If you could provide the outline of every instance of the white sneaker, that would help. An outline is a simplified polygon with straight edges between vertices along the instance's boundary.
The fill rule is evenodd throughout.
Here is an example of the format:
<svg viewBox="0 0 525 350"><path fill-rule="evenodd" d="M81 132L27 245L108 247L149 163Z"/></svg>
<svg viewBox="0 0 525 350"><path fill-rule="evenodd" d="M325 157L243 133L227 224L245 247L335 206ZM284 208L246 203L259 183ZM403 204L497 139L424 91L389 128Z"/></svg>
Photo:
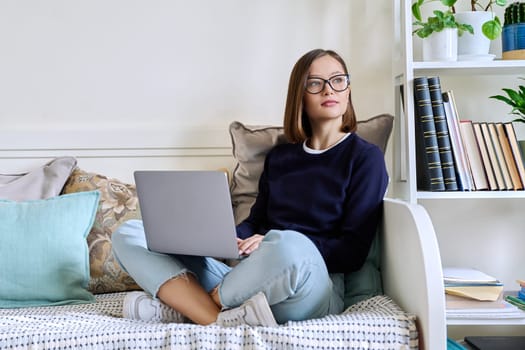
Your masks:
<svg viewBox="0 0 525 350"><path fill-rule="evenodd" d="M152 322L181 323L185 322L185 317L183 315L172 308L162 303L161 300L153 299L148 293L136 291L138 292L130 292L126 294L123 304L123 317L128 319Z"/></svg>
<svg viewBox="0 0 525 350"><path fill-rule="evenodd" d="M255 295L246 301L239 307L227 310L221 311L218 316L217 320L214 324L225 327L235 327L241 325L277 327L278 325L273 315L264 293L260 292Z"/></svg>

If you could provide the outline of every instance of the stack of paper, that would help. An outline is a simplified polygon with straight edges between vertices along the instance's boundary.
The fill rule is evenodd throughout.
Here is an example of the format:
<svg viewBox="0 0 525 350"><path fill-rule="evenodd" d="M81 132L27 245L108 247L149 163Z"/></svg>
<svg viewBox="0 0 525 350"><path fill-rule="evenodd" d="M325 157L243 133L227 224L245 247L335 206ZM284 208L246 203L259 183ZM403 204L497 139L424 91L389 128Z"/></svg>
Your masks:
<svg viewBox="0 0 525 350"><path fill-rule="evenodd" d="M448 294L446 297L446 315L448 319L475 319L479 320L484 319L520 319L525 318L525 312L505 300L501 299L494 301L479 301L475 300Z"/></svg>
<svg viewBox="0 0 525 350"><path fill-rule="evenodd" d="M478 270L472 268L446 267L443 270L445 290L447 294L455 295L480 301L495 301L499 299L503 290L503 284L497 279Z"/></svg>
<svg viewBox="0 0 525 350"><path fill-rule="evenodd" d="M500 319L521 319L525 318L525 313L517 307L503 298L503 284L497 279L478 270L470 268L446 267L443 269L446 299L446 315L448 319L469 319L473 320Z"/></svg>

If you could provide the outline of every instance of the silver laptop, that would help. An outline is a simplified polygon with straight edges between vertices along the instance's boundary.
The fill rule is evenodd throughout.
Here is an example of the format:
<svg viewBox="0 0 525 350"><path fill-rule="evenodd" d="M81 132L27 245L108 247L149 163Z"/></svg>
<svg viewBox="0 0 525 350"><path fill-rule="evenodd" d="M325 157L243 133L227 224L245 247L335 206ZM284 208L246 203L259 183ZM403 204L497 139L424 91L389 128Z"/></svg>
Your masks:
<svg viewBox="0 0 525 350"><path fill-rule="evenodd" d="M236 233L227 176L224 172L216 171L160 171L140 170L134 172L135 181L148 249L157 252L175 254L206 256L221 258L240 258L236 240Z"/></svg>

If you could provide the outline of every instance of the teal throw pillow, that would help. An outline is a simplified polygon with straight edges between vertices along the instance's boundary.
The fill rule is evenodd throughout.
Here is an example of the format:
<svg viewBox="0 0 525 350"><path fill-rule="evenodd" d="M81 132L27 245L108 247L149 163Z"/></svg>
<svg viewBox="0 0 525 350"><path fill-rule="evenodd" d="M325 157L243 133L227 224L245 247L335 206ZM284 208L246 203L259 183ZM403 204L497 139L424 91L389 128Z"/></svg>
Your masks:
<svg viewBox="0 0 525 350"><path fill-rule="evenodd" d="M47 199L17 202L8 200L0 200L0 308L11 308L35 306L57 305L93 302L95 297L86 289L89 279L89 256L86 238L93 224L99 200L99 191L90 191L58 196Z"/></svg>
<svg viewBox="0 0 525 350"><path fill-rule="evenodd" d="M372 244L368 255L362 267L357 271L345 274L344 280L345 284L344 304L346 308L358 302L377 295L383 294L382 283L380 269L380 256L381 250L380 245L379 232L377 232Z"/></svg>

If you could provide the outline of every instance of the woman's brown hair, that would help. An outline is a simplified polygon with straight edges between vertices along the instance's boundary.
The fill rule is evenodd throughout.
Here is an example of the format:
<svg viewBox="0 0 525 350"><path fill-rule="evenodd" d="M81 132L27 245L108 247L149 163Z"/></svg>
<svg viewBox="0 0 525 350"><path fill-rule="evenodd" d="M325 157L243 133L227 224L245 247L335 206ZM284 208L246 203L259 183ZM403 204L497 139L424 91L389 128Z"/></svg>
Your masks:
<svg viewBox="0 0 525 350"><path fill-rule="evenodd" d="M315 49L305 54L297 61L292 70L289 82L287 99L285 108L284 119L284 132L289 142L296 143L301 142L312 136L311 126L308 117L303 108L303 99L305 91L305 86L311 64L316 59L323 56L328 55L337 60L343 67L345 74L348 74L348 69L343 59L335 52L331 50ZM357 123L351 97L351 90L349 94L347 109L343 115L341 131L346 132L354 132L357 126Z"/></svg>

